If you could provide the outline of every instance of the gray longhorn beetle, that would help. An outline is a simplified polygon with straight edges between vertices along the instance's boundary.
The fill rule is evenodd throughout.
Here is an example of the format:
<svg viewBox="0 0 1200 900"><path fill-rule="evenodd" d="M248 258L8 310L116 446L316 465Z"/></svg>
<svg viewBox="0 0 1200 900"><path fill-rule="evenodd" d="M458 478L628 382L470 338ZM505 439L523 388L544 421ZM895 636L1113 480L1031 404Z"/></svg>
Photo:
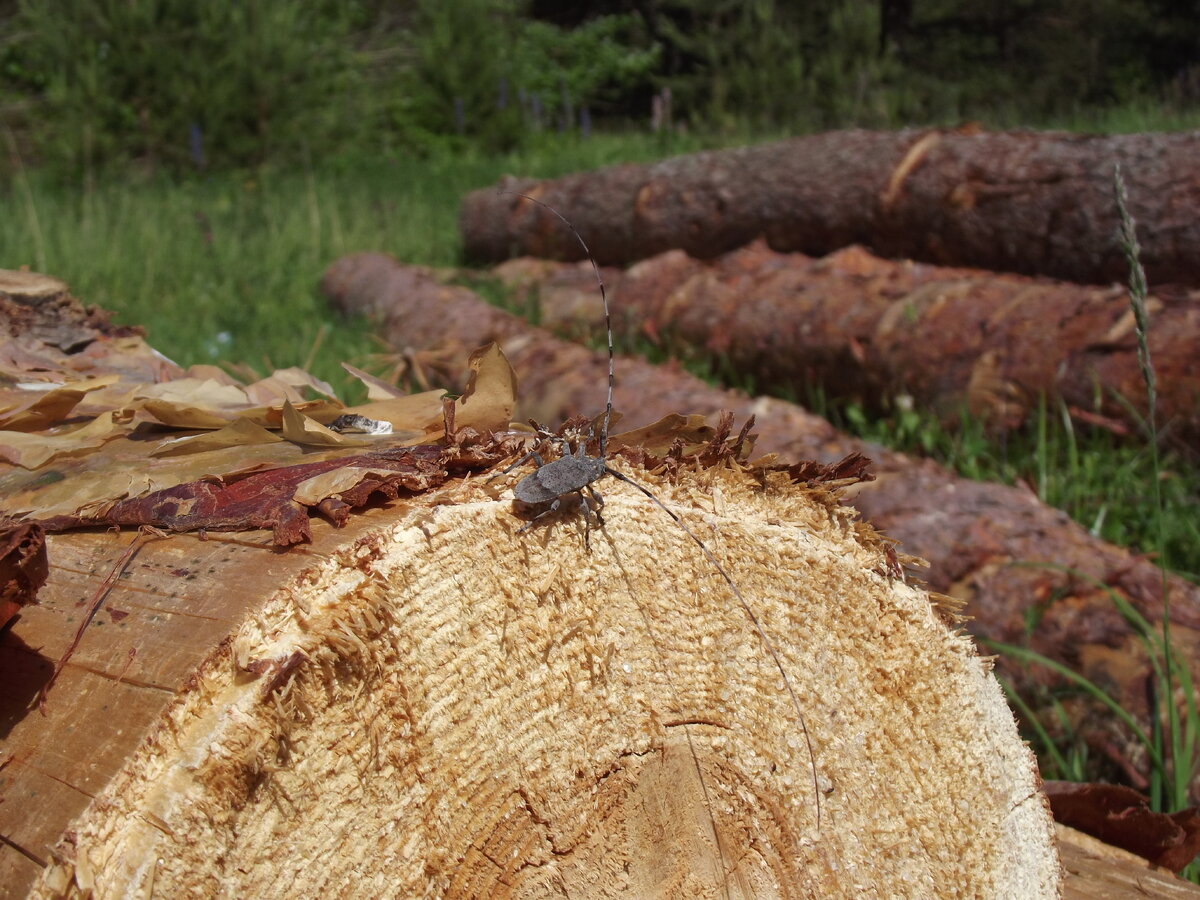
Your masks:
<svg viewBox="0 0 1200 900"><path fill-rule="evenodd" d="M753 626L781 676L797 716L808 749L816 809L816 828L819 835L821 823L821 793L812 742L798 698L774 645L767 635L758 617L727 571L705 544L682 519L648 488L608 465L606 456L608 435L613 410L614 374L614 352L610 311L603 279L599 267L586 242L569 220L549 204L520 192L501 191L529 201L550 212L568 227L583 249L594 271L602 299L607 339L608 363L607 402L600 433L598 455L590 458L586 452L587 439L580 439L573 454L567 438L553 434L542 426L533 423L541 440L561 442L562 450L558 458L546 464L535 448L493 478L502 477L532 459L538 467L515 486L514 497L522 503L531 505L550 504L517 531L523 533L560 508L564 496L578 495L585 522L585 545L590 546L591 516L596 516L598 528L604 525L600 509L604 504L603 498L591 485L606 474L634 487L664 511L691 539L720 574ZM595 510L588 502L588 496L596 503Z"/></svg>

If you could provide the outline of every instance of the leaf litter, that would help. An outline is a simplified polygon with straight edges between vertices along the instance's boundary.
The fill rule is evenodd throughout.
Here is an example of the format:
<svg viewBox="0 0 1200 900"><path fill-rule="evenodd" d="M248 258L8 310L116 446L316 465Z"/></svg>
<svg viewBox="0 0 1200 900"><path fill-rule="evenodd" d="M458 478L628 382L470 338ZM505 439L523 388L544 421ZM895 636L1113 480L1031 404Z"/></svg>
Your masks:
<svg viewBox="0 0 1200 900"><path fill-rule="evenodd" d="M184 370L159 355L139 337L95 340L86 349L88 361L20 335L0 342L0 515L38 523L50 531L98 525L145 526L171 530L271 528L276 544L287 545L310 539L309 516L316 513L341 525L356 506L436 486L456 471L487 466L508 454L510 445L491 436L508 428L515 403L516 378L506 358L494 343L478 349L469 359L470 378L465 392L447 407L443 389L410 395L350 365L345 368L366 386L368 402L351 407L342 403L328 384L295 366L246 384L212 365ZM389 434L342 433L329 425L348 416L370 418Z"/></svg>

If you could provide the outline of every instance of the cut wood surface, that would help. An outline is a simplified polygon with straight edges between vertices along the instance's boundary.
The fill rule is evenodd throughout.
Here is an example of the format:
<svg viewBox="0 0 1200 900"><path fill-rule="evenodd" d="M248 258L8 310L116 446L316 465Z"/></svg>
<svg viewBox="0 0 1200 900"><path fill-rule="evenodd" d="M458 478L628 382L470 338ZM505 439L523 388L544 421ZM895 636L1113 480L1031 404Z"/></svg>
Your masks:
<svg viewBox="0 0 1200 900"><path fill-rule="evenodd" d="M626 164L547 181L513 177L467 195L459 216L465 252L471 262L491 263L522 254L574 261L582 255L572 236L550 215L497 190L525 192L553 206L580 231L601 264L625 264L672 249L709 259L762 237L775 249L821 255L857 243L885 256L1049 276L1096 284L1124 280L1128 269L1114 238L1117 221L1112 185L1113 165L1120 162L1128 187L1131 213L1138 220L1143 262L1151 283L1200 284L1200 224L1193 212L1200 204L1200 132L1104 136L1043 132L853 131L825 133L745 148L690 154L647 165Z"/></svg>
<svg viewBox="0 0 1200 900"><path fill-rule="evenodd" d="M278 552L265 534L155 539L127 562L41 714L27 708L73 631L77 597L91 595L135 536L100 533L51 536L52 575L39 605L23 614L0 647L6 669L3 879L6 896L81 896L640 897L725 896L1054 897L1061 886L1051 824L1034 765L986 662L948 626L928 595L888 575L887 548L823 490L797 486L780 473L761 480L725 467L681 474L673 484L620 462L700 531L755 609L798 695L814 754L758 634L710 564L656 506L626 484L606 483L605 532L585 551L578 520L569 516L520 536L509 499L475 480L353 518L341 532L318 524L310 547Z"/></svg>
<svg viewBox="0 0 1200 900"><path fill-rule="evenodd" d="M713 388L673 365L657 366L632 358L617 358L616 409L626 415L619 427L635 427L672 413L713 414L730 409L740 421L756 415L757 451L777 454L787 462L811 459L831 462L855 451L870 456L878 480L855 488L853 502L873 524L900 541L904 551L927 559L931 567L919 573L933 589L968 601L971 631L1003 642L1026 643L1029 616L1039 617L1029 645L1107 687L1125 708L1145 716L1145 679L1149 670L1142 646L1112 603L1109 589L1126 598L1150 621L1160 621L1162 609L1161 575L1153 562L1098 539L1025 489L964 480L938 465L853 439L793 403ZM559 339L485 303L466 288L440 284L429 271L402 265L382 254L356 254L331 265L322 287L338 307L374 316L381 335L431 366L462 344L499 340L521 380L517 415L556 423L568 415L604 410L607 356ZM1200 677L1200 589L1183 579L1169 577L1173 632L1180 654ZM1134 772L1142 757L1098 707L1073 707L1079 729L1093 742L1095 752ZM1019 686L1045 682L1047 674L1018 666L1004 668Z"/></svg>
<svg viewBox="0 0 1200 900"><path fill-rule="evenodd" d="M884 260L853 247L821 259L775 252L757 242L707 263L675 250L605 274L618 331L649 336L680 355L716 357L741 377L799 396L816 387L832 398L855 400L877 409L888 400L909 396L919 409L936 412L948 426L958 422L963 408L998 430L1020 426L1045 395L1052 403L1061 401L1078 416L1137 434L1148 414L1146 392L1137 357L1137 341L1127 292L1121 287L1100 288L1039 279ZM1200 445L1200 367L1195 364L1200 341L1200 290L1161 290L1148 300L1149 345L1157 376L1159 429L1187 447ZM541 324L557 333L597 335L604 325L591 263L559 263L525 257L498 265L491 273L532 304Z"/></svg>

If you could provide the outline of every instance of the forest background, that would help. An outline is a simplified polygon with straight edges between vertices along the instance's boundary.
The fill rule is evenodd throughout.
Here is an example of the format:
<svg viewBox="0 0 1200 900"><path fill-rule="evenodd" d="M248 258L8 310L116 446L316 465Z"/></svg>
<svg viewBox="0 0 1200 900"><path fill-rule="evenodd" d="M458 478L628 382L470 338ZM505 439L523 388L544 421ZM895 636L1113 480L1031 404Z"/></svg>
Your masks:
<svg viewBox="0 0 1200 900"><path fill-rule="evenodd" d="M1081 131L1169 131L1200 125L1200 0L779 0L606 0L569 4L520 0L194 3L190 0L0 0L0 231L1 267L27 266L67 279L77 295L147 329L151 343L181 364L220 363L244 375L300 364L358 400L341 361L387 373L397 360L364 323L335 317L315 289L323 268L343 253L382 249L409 263L459 265L458 205L462 195L507 173L541 176L833 128L979 124L984 128L1055 127ZM1200 498L1200 476L1190 461L1170 458L1155 472L1144 440L1076 429L1062 411L1050 409L1026 432L994 440L972 421L948 432L921 410L894 408L881 418L854 405L837 406L817 394L796 398L855 434L937 458L970 477L1022 482L1110 541L1162 553L1178 572L1200 572L1200 527L1187 512ZM1146 501L1148 479L1160 482L1169 508L1180 509L1161 534Z"/></svg>

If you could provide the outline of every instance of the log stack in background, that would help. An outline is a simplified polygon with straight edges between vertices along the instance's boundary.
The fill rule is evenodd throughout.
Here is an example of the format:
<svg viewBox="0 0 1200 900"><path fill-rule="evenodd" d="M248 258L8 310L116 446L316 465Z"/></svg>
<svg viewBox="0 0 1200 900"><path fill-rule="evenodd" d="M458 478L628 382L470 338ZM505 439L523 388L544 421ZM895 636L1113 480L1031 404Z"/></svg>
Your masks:
<svg viewBox="0 0 1200 900"><path fill-rule="evenodd" d="M459 215L467 260L491 264L520 254L575 261L583 254L571 234L552 218L497 191L521 191L555 207L581 232L601 264L625 264L676 248L709 259L763 237L776 250L821 255L859 243L884 256L1057 277L1085 283L1124 281L1128 268L1113 238L1117 223L1112 184L1114 164L1119 163L1127 180L1132 215L1142 224L1142 260L1151 283L1200 284L1200 169L1200 132L1106 136L1037 132L951 132L908 130L895 132L843 131L796 138L760 146L692 154L645 165L621 165L547 181L507 177L496 187L470 193Z"/></svg>
<svg viewBox="0 0 1200 900"><path fill-rule="evenodd" d="M757 242L708 262L674 250L605 274L615 329L625 337L647 336L677 356L706 356L767 392L802 397L816 389L830 399L856 401L877 412L902 396L953 428L964 409L997 432L1022 425L1044 397L1052 404L1062 403L1085 422L1100 420L1127 433L1141 435L1148 411L1146 391L1138 360L1134 320L1125 289L883 260L855 246L818 260L799 254L779 254ZM1148 301L1148 342L1159 385L1157 409L1159 431L1179 447L1200 448L1200 367L1195 364L1200 341L1200 289L1175 288L1157 291ZM489 273L534 306L543 325L559 334L596 335L604 328L592 266L521 258L497 266Z"/></svg>

